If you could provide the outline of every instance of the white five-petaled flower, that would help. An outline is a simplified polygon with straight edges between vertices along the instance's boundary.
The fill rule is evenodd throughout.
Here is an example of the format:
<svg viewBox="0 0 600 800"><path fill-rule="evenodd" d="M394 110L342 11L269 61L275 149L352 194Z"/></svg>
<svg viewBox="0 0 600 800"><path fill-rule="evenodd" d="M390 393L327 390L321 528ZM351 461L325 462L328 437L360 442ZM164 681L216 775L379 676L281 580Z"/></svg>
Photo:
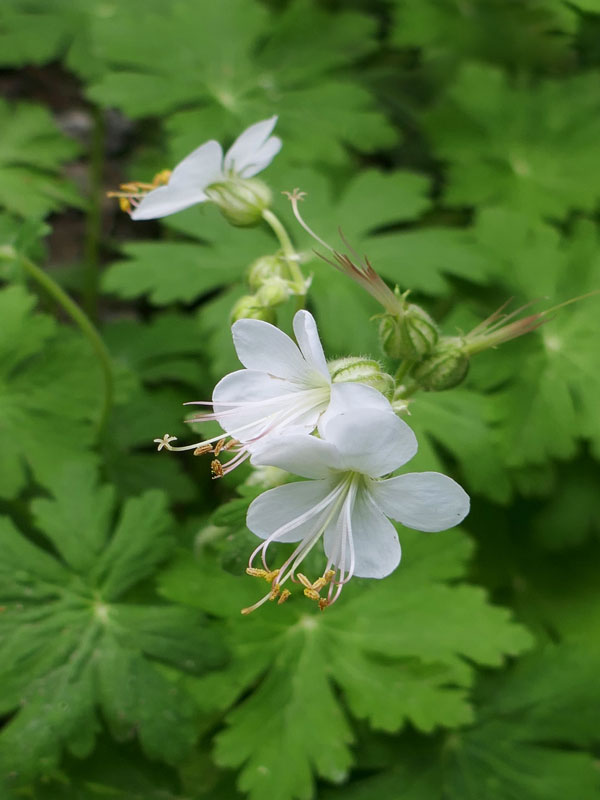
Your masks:
<svg viewBox="0 0 600 800"><path fill-rule="evenodd" d="M267 491L254 500L248 509L247 522L249 529L264 540L251 555L248 572L271 582L271 590L253 606L242 611L247 614L270 599L286 600L290 592L282 587L290 579L301 584L305 595L317 601L322 609L334 602L351 577L384 578L400 563L401 549L396 530L388 518L398 521L407 527L424 531L440 531L460 523L469 511L469 497L454 480L436 472L408 473L393 477L384 477L409 461L417 451L416 437L410 427L389 410L374 407L366 408L348 407L339 400L322 416L318 426L320 437L297 433L284 434L268 442L254 454L253 462L279 467L310 480L287 484ZM313 581L297 571L302 561L322 537L327 560L322 576ZM268 547L275 542L299 542L294 551L279 569L272 569L266 558ZM254 563L259 554L263 565L255 568Z"/></svg>
<svg viewBox="0 0 600 800"><path fill-rule="evenodd" d="M277 115L249 126L236 140L224 156L221 145L215 140L208 141L194 150L173 169L166 184L137 195L133 191L129 198L134 206L130 216L135 220L145 220L163 217L210 199L207 190L213 185L233 180L251 178L268 166L280 150L282 143L278 137L270 136L277 121Z"/></svg>
<svg viewBox="0 0 600 800"><path fill-rule="evenodd" d="M277 327L261 320L245 319L233 323L232 333L237 355L245 368L228 374L216 385L211 402L198 401L189 405L213 405L213 412L194 417L190 422L216 420L226 433L183 447L171 446L174 437L168 436L155 440L161 450L194 450L196 454L212 452L216 455L234 454L223 466L216 457L212 463L213 471L218 477L231 471L272 437L292 429L297 432L312 433L324 411L340 407L368 407L392 413L388 400L372 387L357 383L332 383L314 318L309 312L302 310L295 314L293 324L297 344Z"/></svg>

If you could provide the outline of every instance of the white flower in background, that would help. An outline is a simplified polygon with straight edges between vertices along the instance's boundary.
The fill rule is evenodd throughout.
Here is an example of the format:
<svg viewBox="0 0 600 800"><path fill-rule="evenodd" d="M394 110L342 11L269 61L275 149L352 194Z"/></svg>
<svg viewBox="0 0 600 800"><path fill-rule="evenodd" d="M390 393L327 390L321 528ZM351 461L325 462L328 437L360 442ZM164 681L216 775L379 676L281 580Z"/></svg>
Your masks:
<svg viewBox="0 0 600 800"><path fill-rule="evenodd" d="M277 121L277 115L249 127L237 138L224 157L221 145L216 140L210 140L197 148L185 158L170 172L160 173L154 184L124 184L122 193L112 193L122 197L127 207L134 206L130 216L135 220L145 220L163 217L177 212L196 204L208 201L219 202L223 191L228 192L233 187L243 192L245 201L257 200L256 194L262 195L258 187L247 181L267 167L280 150L282 143L278 137L270 136Z"/></svg>
<svg viewBox="0 0 600 800"><path fill-rule="evenodd" d="M271 590L253 606L242 611L249 613L270 599L286 600L291 592L282 586L290 579L303 585L305 595L317 601L321 610L335 601L351 577L384 578L400 563L401 549L396 530L388 518L398 521L407 527L424 531L440 531L460 523L469 511L469 497L455 481L437 472L409 473L394 477L383 478L409 461L417 451L416 437L410 427L389 410L377 408L345 408L339 403L320 418L319 437L298 433L289 433L270 440L254 455L253 462L275 466L311 480L292 483L266 491L251 503L247 517L248 528L264 540L252 554L247 572L271 582ZM302 561L322 538L327 561L322 575L313 581L297 571ZM299 542L294 551L279 569L272 569L266 558L268 547L275 542ZM254 568L254 560L261 555L262 567Z"/></svg>
<svg viewBox="0 0 600 800"><path fill-rule="evenodd" d="M226 433L183 447L171 446L175 438L168 435L156 440L159 450L193 450L198 455L211 452L215 455L212 465L214 474L219 477L229 472L250 456L255 448L286 430L309 433L314 430L322 414L329 409L333 412L338 408L357 407L384 410L392 414L388 400L373 387L357 383L332 383L314 318L309 312L302 310L295 314L293 324L297 344L277 327L261 320L245 319L234 322L232 333L236 352L245 368L225 376L214 388L212 402L198 401L189 405L213 405L213 412L194 418L189 422L217 421ZM234 458L221 465L218 457L231 452Z"/></svg>

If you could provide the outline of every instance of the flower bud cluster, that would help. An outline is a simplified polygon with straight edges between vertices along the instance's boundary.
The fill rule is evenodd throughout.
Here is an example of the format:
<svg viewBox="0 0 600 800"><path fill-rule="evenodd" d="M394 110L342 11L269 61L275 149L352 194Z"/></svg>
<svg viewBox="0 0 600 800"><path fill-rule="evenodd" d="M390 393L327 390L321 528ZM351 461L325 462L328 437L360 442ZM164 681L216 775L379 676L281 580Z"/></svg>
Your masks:
<svg viewBox="0 0 600 800"><path fill-rule="evenodd" d="M248 284L253 293L241 297L234 306L231 316L233 322L244 318L259 319L275 324L276 316L276 307L284 303L291 295L296 293L294 285L289 276L289 271L285 258L280 254L260 256L250 265L247 275Z"/></svg>

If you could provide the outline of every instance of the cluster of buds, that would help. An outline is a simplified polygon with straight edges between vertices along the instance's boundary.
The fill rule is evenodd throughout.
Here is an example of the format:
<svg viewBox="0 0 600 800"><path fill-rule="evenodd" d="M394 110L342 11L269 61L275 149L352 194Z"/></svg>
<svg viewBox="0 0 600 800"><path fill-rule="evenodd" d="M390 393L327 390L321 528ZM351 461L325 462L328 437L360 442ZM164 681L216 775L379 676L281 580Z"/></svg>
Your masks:
<svg viewBox="0 0 600 800"><path fill-rule="evenodd" d="M248 284L253 293L241 297L234 306L231 314L232 322L245 318L258 319L274 324L276 320L276 308L287 301L291 295L297 294L296 286L290 274L288 262L281 252L271 255L266 255L258 258L250 265L247 275Z"/></svg>

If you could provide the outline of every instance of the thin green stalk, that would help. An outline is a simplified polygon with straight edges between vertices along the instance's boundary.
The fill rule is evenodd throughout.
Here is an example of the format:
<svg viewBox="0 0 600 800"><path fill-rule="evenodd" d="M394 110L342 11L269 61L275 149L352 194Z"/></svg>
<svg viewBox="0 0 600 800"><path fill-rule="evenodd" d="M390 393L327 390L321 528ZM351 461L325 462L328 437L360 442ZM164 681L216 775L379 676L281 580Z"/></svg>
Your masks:
<svg viewBox="0 0 600 800"><path fill-rule="evenodd" d="M64 310L80 329L91 345L98 359L102 370L104 381L104 390L102 411L97 424L98 437L102 434L107 422L113 404L114 392L114 383L110 355L103 340L86 314L72 299L55 280L28 258L21 254L14 253L14 257L37 283L41 285Z"/></svg>
<svg viewBox="0 0 600 800"><path fill-rule="evenodd" d="M282 251L287 262L293 280L299 295L304 295L306 292L306 286L304 277L298 263L298 256L293 246L286 229L276 215L270 209L265 209L262 213L263 218L271 228L276 236L281 246Z"/></svg>
<svg viewBox="0 0 600 800"><path fill-rule="evenodd" d="M104 160L104 120L101 110L95 107L92 110L94 123L90 149L89 188L89 201L86 225L83 292L83 307L91 320L97 321L97 307L99 275L99 256L102 227L101 203Z"/></svg>

